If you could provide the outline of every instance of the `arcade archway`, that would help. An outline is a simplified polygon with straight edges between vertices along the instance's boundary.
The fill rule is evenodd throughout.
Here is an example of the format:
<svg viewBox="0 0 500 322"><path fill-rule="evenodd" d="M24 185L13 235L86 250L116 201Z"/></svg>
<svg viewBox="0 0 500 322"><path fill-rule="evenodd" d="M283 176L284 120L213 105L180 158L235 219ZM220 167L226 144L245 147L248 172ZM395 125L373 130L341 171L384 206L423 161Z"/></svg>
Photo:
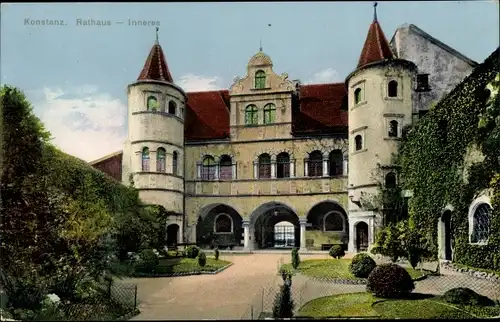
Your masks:
<svg viewBox="0 0 500 322"><path fill-rule="evenodd" d="M254 247L258 249L262 249L278 247L300 247L300 228L299 219L295 212L287 205L277 202L271 202L259 206L252 214L250 219L253 224L254 230L253 239L254 237Z"/></svg>
<svg viewBox="0 0 500 322"><path fill-rule="evenodd" d="M196 227L196 236L197 244L202 247L213 247L217 245L222 248L237 246L242 246L243 238L242 218L236 210L230 206L223 204L213 204L203 208L198 219L198 223Z"/></svg>

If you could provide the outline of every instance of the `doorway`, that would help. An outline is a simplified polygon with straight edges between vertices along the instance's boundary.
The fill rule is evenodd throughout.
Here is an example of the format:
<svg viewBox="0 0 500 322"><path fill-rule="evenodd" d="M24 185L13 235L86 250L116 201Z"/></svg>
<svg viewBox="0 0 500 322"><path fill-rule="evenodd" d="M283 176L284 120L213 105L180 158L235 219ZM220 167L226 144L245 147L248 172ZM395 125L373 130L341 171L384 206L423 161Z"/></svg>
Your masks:
<svg viewBox="0 0 500 322"><path fill-rule="evenodd" d="M368 249L368 225L364 222L359 222L356 226L356 248L357 252L361 252L369 250Z"/></svg>

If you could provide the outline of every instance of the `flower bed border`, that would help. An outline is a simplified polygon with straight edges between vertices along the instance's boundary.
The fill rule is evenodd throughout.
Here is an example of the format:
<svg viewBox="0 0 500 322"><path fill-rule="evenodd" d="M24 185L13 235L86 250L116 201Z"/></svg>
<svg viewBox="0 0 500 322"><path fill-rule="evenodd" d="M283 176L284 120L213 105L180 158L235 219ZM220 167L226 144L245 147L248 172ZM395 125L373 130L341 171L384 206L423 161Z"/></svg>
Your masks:
<svg viewBox="0 0 500 322"><path fill-rule="evenodd" d="M477 278L486 280L491 281L500 282L500 275L494 273L490 273L479 270L475 270L474 268L466 267L457 267L452 264L454 263L448 262L449 263L444 262L440 265L445 269L464 274Z"/></svg>
<svg viewBox="0 0 500 322"><path fill-rule="evenodd" d="M193 275L213 275L217 274L230 267L230 266L234 264L232 262L214 271L193 271L189 272L171 273L136 273L132 274L132 277L139 278L145 278L166 277L188 276Z"/></svg>

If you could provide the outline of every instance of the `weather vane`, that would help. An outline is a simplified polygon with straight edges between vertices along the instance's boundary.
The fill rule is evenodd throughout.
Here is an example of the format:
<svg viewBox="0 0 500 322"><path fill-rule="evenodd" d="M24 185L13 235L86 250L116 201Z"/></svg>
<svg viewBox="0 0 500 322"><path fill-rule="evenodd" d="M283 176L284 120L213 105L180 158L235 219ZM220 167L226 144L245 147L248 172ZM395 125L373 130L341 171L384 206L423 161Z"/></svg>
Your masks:
<svg viewBox="0 0 500 322"><path fill-rule="evenodd" d="M156 27L156 41L158 44L158 37L159 27Z"/></svg>
<svg viewBox="0 0 500 322"><path fill-rule="evenodd" d="M376 8L378 4L377 2L374 2L373 7L374 5L374 21L378 20L377 19L377 13Z"/></svg>

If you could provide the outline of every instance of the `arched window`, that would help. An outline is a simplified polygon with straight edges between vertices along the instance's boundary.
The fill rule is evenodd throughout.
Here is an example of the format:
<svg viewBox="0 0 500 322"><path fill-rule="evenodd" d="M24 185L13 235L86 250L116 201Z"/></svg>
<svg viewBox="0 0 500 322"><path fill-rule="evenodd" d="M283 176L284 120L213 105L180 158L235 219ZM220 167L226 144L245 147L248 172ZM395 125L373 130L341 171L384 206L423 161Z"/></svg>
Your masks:
<svg viewBox="0 0 500 322"><path fill-rule="evenodd" d="M168 113L171 114L175 115L176 113L176 103L173 101L169 101L168 108Z"/></svg>
<svg viewBox="0 0 500 322"><path fill-rule="evenodd" d="M256 72L255 77L255 88L257 89L261 89L265 88L266 79L266 75L264 71L260 70Z"/></svg>
<svg viewBox="0 0 500 322"><path fill-rule="evenodd" d="M231 180L232 178L232 160L230 156L228 155L224 155L220 157L219 166L220 164L220 179L223 180Z"/></svg>
<svg viewBox="0 0 500 322"><path fill-rule="evenodd" d="M147 100L147 110L150 111L156 111L158 107L158 103L156 97L152 96L149 96Z"/></svg>
<svg viewBox="0 0 500 322"><path fill-rule="evenodd" d="M490 230L491 218L492 210L491 206L485 203L481 203L474 212L472 220L472 233L470 239L472 243L484 243L488 241Z"/></svg>
<svg viewBox="0 0 500 322"><path fill-rule="evenodd" d="M156 167L158 172L165 172L166 170L165 171L166 161L165 163L166 157L166 152L164 148L159 148L157 149L156 162Z"/></svg>
<svg viewBox="0 0 500 322"><path fill-rule="evenodd" d="M396 186L396 174L393 172L388 172L385 178L385 187L388 188L395 188Z"/></svg>
<svg viewBox="0 0 500 322"><path fill-rule="evenodd" d="M317 150L315 151L314 151L309 154L308 171L308 176L311 177L315 177L322 176L323 174L323 156L321 152Z"/></svg>
<svg viewBox="0 0 500 322"><path fill-rule="evenodd" d="M361 135L356 135L355 138L355 151L359 151L362 150L363 146L363 140Z"/></svg>
<svg viewBox="0 0 500 322"><path fill-rule="evenodd" d="M250 105L246 107L245 112L245 124L248 125L254 125L258 124L258 111L257 106L253 105Z"/></svg>
<svg viewBox="0 0 500 322"><path fill-rule="evenodd" d="M358 88L354 91L354 98L355 104L357 104L361 102L361 90L362 89Z"/></svg>
<svg viewBox="0 0 500 322"><path fill-rule="evenodd" d="M344 229L344 222L343 217L340 213L336 212L329 212L331 213L327 213L324 217L324 231L343 231Z"/></svg>
<svg viewBox="0 0 500 322"><path fill-rule="evenodd" d="M150 167L150 160L149 149L150 148L144 147L142 151L142 171L149 171Z"/></svg>
<svg viewBox="0 0 500 322"><path fill-rule="evenodd" d="M277 178L286 178L290 177L290 158L288 153L284 152L281 153L277 155Z"/></svg>
<svg viewBox="0 0 500 322"><path fill-rule="evenodd" d="M270 124L275 123L276 115L276 106L273 104L271 103L264 106L264 124Z"/></svg>
<svg viewBox="0 0 500 322"><path fill-rule="evenodd" d="M214 158L211 156L206 156L203 160L201 171L201 176L202 180L213 180L215 179L215 175L216 165Z"/></svg>
<svg viewBox="0 0 500 322"><path fill-rule="evenodd" d="M259 168L259 178L270 178L271 176L271 158L269 154L265 153L259 156L258 164Z"/></svg>
<svg viewBox="0 0 500 322"><path fill-rule="evenodd" d="M388 136L391 137L398 137L398 122L399 121L393 120L389 122L389 129Z"/></svg>
<svg viewBox="0 0 500 322"><path fill-rule="evenodd" d="M216 216L214 229L215 233L231 233L233 230L233 223L231 218L228 214L221 213Z"/></svg>
<svg viewBox="0 0 500 322"><path fill-rule="evenodd" d="M397 97L398 87L398 83L394 80L393 80L388 83L388 96L391 97Z"/></svg>
<svg viewBox="0 0 500 322"><path fill-rule="evenodd" d="M329 175L331 176L335 176L342 175L343 173L343 154L341 150L333 150L329 155Z"/></svg>
<svg viewBox="0 0 500 322"><path fill-rule="evenodd" d="M173 153L172 164L172 172L175 176L176 175L178 174L178 154L175 150Z"/></svg>

